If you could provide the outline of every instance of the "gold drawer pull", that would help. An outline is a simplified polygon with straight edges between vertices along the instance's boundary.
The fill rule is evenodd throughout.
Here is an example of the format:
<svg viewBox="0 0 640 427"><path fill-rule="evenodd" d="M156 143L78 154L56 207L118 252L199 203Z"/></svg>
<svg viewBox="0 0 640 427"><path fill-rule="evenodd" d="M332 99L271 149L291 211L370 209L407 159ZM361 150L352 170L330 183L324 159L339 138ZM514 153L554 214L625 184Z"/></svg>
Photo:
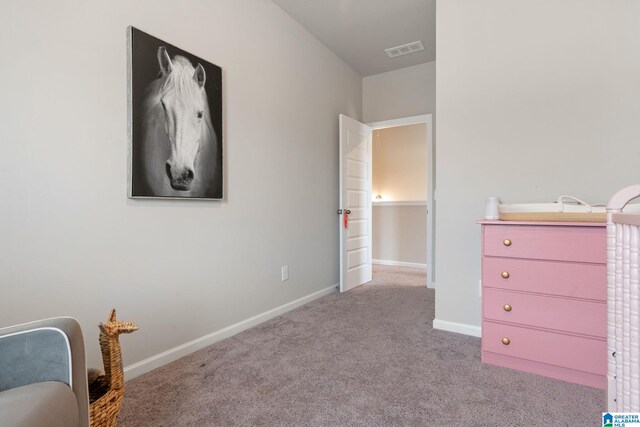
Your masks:
<svg viewBox="0 0 640 427"><path fill-rule="evenodd" d="M509 272L505 271L501 273L502 278L507 279L511 276L510 275Z"/></svg>
<svg viewBox="0 0 640 427"><path fill-rule="evenodd" d="M511 245L512 244L511 240L507 239L503 240L503 242L504 246L508 246L507 247Z"/></svg>
<svg viewBox="0 0 640 427"><path fill-rule="evenodd" d="M503 308L506 312L510 312L512 310L512 306L508 305L510 304L505 304L503 307Z"/></svg>
<svg viewBox="0 0 640 427"><path fill-rule="evenodd" d="M505 345L509 345L510 343L510 339L505 337L505 338L502 339L502 343Z"/></svg>

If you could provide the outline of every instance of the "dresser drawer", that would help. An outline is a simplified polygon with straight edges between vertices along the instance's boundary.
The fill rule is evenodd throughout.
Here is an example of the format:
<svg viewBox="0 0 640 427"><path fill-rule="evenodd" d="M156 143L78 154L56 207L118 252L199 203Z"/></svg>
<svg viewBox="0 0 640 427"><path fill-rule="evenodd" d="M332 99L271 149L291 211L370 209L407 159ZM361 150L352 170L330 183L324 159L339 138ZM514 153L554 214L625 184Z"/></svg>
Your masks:
<svg viewBox="0 0 640 427"><path fill-rule="evenodd" d="M484 227L484 254L490 256L524 258L564 261L571 261L595 263L606 263L606 229L602 227L556 226L552 227L540 226L495 225Z"/></svg>
<svg viewBox="0 0 640 427"><path fill-rule="evenodd" d="M551 329L606 338L607 333L606 310L606 302L594 302L561 298L496 290L484 288L483 297L483 310L485 319Z"/></svg>
<svg viewBox="0 0 640 427"><path fill-rule="evenodd" d="M489 322L483 322L482 331L482 349L485 351L549 364L581 371L602 375L606 374L606 341L566 335ZM509 340L507 346L501 341L505 338Z"/></svg>
<svg viewBox="0 0 640 427"><path fill-rule="evenodd" d="M530 260L511 258L505 258L483 257L482 276L483 286L487 287L540 293L606 301L606 264L584 264L565 262L556 262L537 260Z"/></svg>

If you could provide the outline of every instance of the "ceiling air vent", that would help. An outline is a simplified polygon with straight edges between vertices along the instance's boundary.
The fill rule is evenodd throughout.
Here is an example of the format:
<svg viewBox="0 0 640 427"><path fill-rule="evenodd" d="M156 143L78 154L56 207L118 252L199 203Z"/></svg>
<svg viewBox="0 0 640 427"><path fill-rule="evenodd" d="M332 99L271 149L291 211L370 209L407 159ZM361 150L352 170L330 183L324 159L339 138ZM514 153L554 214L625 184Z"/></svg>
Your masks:
<svg viewBox="0 0 640 427"><path fill-rule="evenodd" d="M415 52L424 50L424 47L421 41L418 41L390 48L384 50L390 58L391 58Z"/></svg>

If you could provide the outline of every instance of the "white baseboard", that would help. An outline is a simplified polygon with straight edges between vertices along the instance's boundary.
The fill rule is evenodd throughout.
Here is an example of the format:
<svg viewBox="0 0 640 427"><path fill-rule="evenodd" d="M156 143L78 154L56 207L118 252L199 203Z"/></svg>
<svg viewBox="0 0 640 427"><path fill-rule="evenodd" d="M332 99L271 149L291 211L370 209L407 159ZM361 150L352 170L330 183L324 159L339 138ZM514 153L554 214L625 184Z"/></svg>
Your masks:
<svg viewBox="0 0 640 427"><path fill-rule="evenodd" d="M471 336L478 337L482 336L480 326L476 326L465 324L435 319L433 321L433 328L435 329L458 333Z"/></svg>
<svg viewBox="0 0 640 427"><path fill-rule="evenodd" d="M383 260L373 259L372 262L374 264L391 266L406 267L414 268L427 269L427 264L396 261L390 260Z"/></svg>
<svg viewBox="0 0 640 427"><path fill-rule="evenodd" d="M336 284L265 312L239 322L204 336L188 342L128 366L124 368L125 375L127 380L134 378L178 359L203 348L229 337L292 310L316 299L336 292Z"/></svg>

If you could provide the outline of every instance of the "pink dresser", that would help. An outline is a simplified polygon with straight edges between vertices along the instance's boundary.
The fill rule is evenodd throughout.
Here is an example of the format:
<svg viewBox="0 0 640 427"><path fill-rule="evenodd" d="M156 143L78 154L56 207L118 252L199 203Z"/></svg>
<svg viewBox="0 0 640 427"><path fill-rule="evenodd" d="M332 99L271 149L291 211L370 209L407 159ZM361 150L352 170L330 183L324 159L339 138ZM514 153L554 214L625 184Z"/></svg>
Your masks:
<svg viewBox="0 0 640 427"><path fill-rule="evenodd" d="M606 378L606 223L556 223L492 221L480 221L482 228L483 251L482 260L482 362L515 369L594 387L605 388Z"/></svg>

